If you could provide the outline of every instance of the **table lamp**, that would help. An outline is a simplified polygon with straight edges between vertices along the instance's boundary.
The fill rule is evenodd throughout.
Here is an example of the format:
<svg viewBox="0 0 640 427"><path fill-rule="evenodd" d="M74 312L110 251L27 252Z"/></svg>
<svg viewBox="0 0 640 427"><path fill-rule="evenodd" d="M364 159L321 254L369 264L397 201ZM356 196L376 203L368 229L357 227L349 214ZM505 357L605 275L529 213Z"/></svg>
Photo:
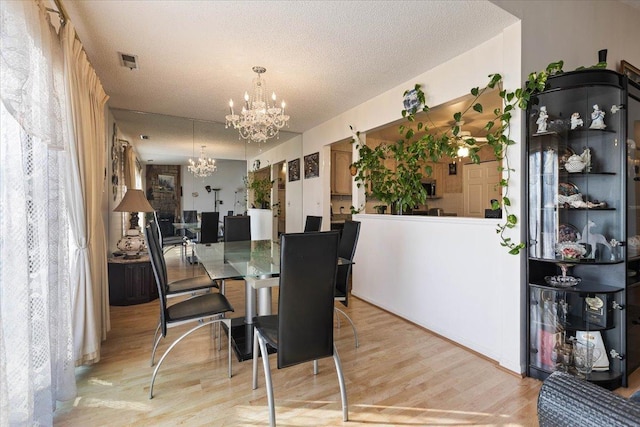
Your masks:
<svg viewBox="0 0 640 427"><path fill-rule="evenodd" d="M125 259L135 259L140 257L140 253L145 247L144 237L138 229L138 212L153 212L154 210L147 200L142 190L136 189L129 189L126 193L122 200L114 210L116 212L130 212L130 228L117 244L118 249L125 252Z"/></svg>

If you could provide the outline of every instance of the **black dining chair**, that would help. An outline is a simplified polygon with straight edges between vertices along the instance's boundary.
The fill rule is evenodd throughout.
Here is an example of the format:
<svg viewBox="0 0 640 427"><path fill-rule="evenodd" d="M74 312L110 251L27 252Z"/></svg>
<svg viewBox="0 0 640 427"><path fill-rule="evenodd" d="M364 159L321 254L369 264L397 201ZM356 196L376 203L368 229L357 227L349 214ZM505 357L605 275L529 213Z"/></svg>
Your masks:
<svg viewBox="0 0 640 427"><path fill-rule="evenodd" d="M182 334L167 348L158 362L153 372L150 385L149 398L153 398L153 390L156 377L162 364L168 355L177 344L192 333L208 325L224 323L230 331L232 319L224 317L225 313L235 311L224 295L220 293L209 293L195 296L170 306L167 305L167 284L163 274L161 261L162 253L157 250L157 243L150 240L154 238L152 230L153 225L147 225L145 237L148 247L154 249L150 251L150 258L153 271L158 290L160 303L160 320L161 334L154 344L154 353L161 339L167 336L168 329L190 323L196 323L193 327ZM228 334L228 376L232 377L231 352L231 334Z"/></svg>
<svg viewBox="0 0 640 427"><path fill-rule="evenodd" d="M224 219L224 242L245 241L251 241L251 225L249 216L226 216Z"/></svg>
<svg viewBox="0 0 640 427"><path fill-rule="evenodd" d="M186 249L187 241L184 235L172 235L167 232L163 233L163 229L166 231L173 230L174 214L164 214L158 215L157 211L153 211L153 216L154 220L157 225L159 239L163 252L165 252L175 247L180 247L183 258L186 258Z"/></svg>
<svg viewBox="0 0 640 427"><path fill-rule="evenodd" d="M196 223L198 222L197 215L197 211L195 210L184 210L183 213L183 223ZM194 239L196 238L196 234L186 229L184 229L185 236L189 239Z"/></svg>
<svg viewBox="0 0 640 427"><path fill-rule="evenodd" d="M165 288L165 294L167 299L184 296L194 296L201 293L208 293L214 288L221 288L217 282L213 280L206 274L199 275L169 282L168 277L166 263L162 249L159 243L159 234L155 232L157 230L152 220L148 225L145 236L149 253L150 259L154 259L159 267L159 272L162 276ZM157 344L158 335L161 329L161 320L160 318L153 339L153 346L150 365L154 366L155 353ZM223 289L220 290L224 294Z"/></svg>
<svg viewBox="0 0 640 427"><path fill-rule="evenodd" d="M278 370L305 362L311 362L328 357L333 357L336 367L340 389L344 421L348 421L348 411L346 389L340 361L333 339L334 290L337 267L339 235L337 231L320 233L306 233L282 234L281 239L279 303L277 315L257 316L254 320L253 389L257 388L258 357L262 354L269 409L270 425L275 426L275 408L267 345L276 350ZM314 374L317 366L314 362Z"/></svg>
<svg viewBox="0 0 640 427"><path fill-rule="evenodd" d="M322 217L320 216L311 216L307 215L305 223L304 232L317 232L321 231Z"/></svg>
<svg viewBox="0 0 640 427"><path fill-rule="evenodd" d="M218 243L219 214L219 212L201 212L201 223L200 232L199 243L204 244Z"/></svg>
<svg viewBox="0 0 640 427"><path fill-rule="evenodd" d="M352 263L354 258L361 224L359 221L346 221L343 228L338 251L338 256L352 262L345 265L339 265L337 270L335 294L335 300L341 303L348 308L348 300L350 291L349 284ZM355 343L356 348L359 347L359 341L357 331L354 323L348 314L336 306L335 308L336 313L342 314L348 321L351 325L354 333ZM340 325L339 316L337 316L338 326Z"/></svg>

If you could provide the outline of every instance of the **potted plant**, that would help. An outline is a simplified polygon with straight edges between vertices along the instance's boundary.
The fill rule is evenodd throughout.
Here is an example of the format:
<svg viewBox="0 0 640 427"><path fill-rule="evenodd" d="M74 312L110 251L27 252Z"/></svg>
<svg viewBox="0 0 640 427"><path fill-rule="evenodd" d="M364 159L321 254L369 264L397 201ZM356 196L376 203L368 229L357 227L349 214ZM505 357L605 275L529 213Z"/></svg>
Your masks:
<svg viewBox="0 0 640 427"><path fill-rule="evenodd" d="M355 179L359 187L366 184L367 188L366 193L367 197L375 199L392 206L392 212L398 214L409 212L413 206L425 203L427 195L421 183L423 177L430 174L430 167L421 167L427 159L427 152L422 142L418 140L414 143L404 140L400 140L393 144L382 143L374 148L361 144L357 132L353 140L359 152L359 160L352 165L356 170ZM392 170L385 165L386 159L392 159L396 167Z"/></svg>
<svg viewBox="0 0 640 427"><path fill-rule="evenodd" d="M253 175L250 178L246 178L245 182L248 189L253 191L254 207L265 209L269 209L270 196L270 192L274 182L268 178L258 178Z"/></svg>

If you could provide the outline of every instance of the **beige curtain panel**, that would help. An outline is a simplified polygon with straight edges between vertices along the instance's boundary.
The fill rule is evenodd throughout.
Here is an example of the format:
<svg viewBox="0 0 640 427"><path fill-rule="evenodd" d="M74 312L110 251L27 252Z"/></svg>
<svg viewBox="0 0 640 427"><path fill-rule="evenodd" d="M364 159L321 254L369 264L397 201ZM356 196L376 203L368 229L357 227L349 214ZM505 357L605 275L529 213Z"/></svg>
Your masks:
<svg viewBox="0 0 640 427"><path fill-rule="evenodd" d="M73 24L68 20L61 31L65 70L65 77L70 104L70 165L68 171L66 191L72 241L70 264L71 283L75 285L73 314L75 361L76 365L91 364L99 361L101 341L105 339L110 326L108 288L106 239L101 210L102 191L104 184L104 171L106 147L105 107L108 98L78 39Z"/></svg>

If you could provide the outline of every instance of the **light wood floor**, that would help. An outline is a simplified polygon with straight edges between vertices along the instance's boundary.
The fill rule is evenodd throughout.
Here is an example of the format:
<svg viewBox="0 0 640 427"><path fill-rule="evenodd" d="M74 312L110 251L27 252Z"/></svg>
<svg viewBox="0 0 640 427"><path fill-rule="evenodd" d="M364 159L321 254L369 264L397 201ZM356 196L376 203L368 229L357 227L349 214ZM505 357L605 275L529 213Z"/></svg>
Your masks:
<svg viewBox="0 0 640 427"><path fill-rule="evenodd" d="M344 371L348 395L350 422L342 423L339 389L332 359L320 360L320 374L314 377L310 363L277 371L272 355L272 367L277 421L280 426L537 426L536 401L541 382L530 378L523 379L498 367L492 362L354 297L347 310L358 327L361 346L356 350L351 329L344 321L335 336ZM268 412L262 365L259 369L260 381L258 390L251 390L251 361L239 363L234 354L232 379L227 377L226 343L219 353L207 327L187 338L176 347L164 363L156 380L153 400L148 399L149 383L152 372L149 362L152 339L158 316L158 301L127 307L111 307L112 329L102 347L102 360L94 366L77 368L78 398L59 405L55 415L55 425L92 426L174 426L268 426ZM170 280L201 273L198 267L184 266L176 250L167 257ZM238 315L243 315L243 282L227 284L227 294ZM160 353L180 334L181 328L173 328L159 348ZM631 387L619 391L627 396L640 386L640 369L632 378Z"/></svg>

